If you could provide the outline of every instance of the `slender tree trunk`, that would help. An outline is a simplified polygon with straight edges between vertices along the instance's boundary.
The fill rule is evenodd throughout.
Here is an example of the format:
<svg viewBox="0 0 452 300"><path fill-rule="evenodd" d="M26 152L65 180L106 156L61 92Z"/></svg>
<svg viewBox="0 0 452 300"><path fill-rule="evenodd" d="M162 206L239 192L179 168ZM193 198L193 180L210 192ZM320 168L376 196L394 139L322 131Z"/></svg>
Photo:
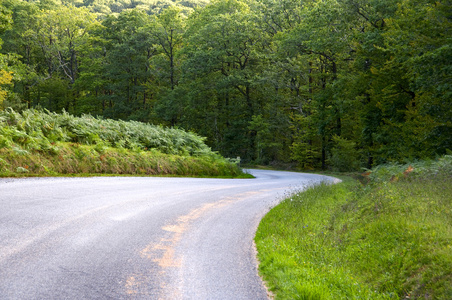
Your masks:
<svg viewBox="0 0 452 300"><path fill-rule="evenodd" d="M310 98L312 98L313 90L312 85L313 87L313 82L312 71L313 73L312 63L313 62L309 61L309 80L308 78L309 84L309 92Z"/></svg>
<svg viewBox="0 0 452 300"><path fill-rule="evenodd" d="M245 90L246 96L246 100L250 115L253 115L254 111L251 99L251 93L249 85L247 83Z"/></svg>
<svg viewBox="0 0 452 300"><path fill-rule="evenodd" d="M326 141L325 134L323 134L322 138L321 155L321 166L322 170L325 170L326 168Z"/></svg>
<svg viewBox="0 0 452 300"><path fill-rule="evenodd" d="M171 29L170 40L170 47L169 45L170 51L170 76L171 90L174 90L175 85L174 78L174 57L173 50L174 52L173 45L173 29Z"/></svg>

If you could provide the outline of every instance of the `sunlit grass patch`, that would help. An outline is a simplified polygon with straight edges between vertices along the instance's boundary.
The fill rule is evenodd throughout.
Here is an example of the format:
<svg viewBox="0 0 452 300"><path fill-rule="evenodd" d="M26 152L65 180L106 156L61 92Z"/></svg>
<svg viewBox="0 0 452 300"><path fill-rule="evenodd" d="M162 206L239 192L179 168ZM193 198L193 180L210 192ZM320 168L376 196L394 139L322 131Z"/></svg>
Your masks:
<svg viewBox="0 0 452 300"><path fill-rule="evenodd" d="M286 199L263 219L259 227L256 237L261 274L279 299L452 299L452 174L445 157L435 166L429 162L430 167L411 176L401 176L398 181L391 180L392 176L374 181L365 186L351 180L337 185L321 185Z"/></svg>

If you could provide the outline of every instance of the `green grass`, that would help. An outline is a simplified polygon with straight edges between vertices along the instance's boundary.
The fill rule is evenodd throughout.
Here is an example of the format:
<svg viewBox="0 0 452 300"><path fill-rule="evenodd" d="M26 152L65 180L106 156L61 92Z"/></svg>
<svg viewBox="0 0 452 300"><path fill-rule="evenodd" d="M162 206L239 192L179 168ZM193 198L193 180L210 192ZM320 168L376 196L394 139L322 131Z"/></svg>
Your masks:
<svg viewBox="0 0 452 300"><path fill-rule="evenodd" d="M105 174L112 175L161 175L234 178L249 177L239 167L236 161L226 159L215 153L204 143L205 139L194 134L177 129L165 128L142 123L97 119L90 116L76 117L66 114L58 114L28 109L20 114L12 110L0 111L0 176L4 177L85 175Z"/></svg>
<svg viewBox="0 0 452 300"><path fill-rule="evenodd" d="M100 150L94 146L76 144L64 142L54 144L54 152L30 151L13 148L6 148L0 149L0 177L54 176L72 176L77 175L82 176L105 175L154 175L163 176L167 175L176 176L207 177L238 178L250 177L234 164L224 159L207 156L196 157L165 154L157 151L133 151L125 149L107 148Z"/></svg>
<svg viewBox="0 0 452 300"><path fill-rule="evenodd" d="M419 162L409 165L394 165L382 166L365 175L365 185L351 178L338 185L322 185L290 197L276 207L262 220L255 238L260 262L260 272L278 299L452 299L452 156L447 156L437 161Z"/></svg>

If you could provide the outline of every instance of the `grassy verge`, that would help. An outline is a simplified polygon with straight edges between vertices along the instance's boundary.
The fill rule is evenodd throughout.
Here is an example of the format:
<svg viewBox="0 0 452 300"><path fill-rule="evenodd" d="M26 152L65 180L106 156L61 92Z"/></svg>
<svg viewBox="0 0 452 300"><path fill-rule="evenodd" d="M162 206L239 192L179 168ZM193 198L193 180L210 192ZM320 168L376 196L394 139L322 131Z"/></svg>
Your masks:
<svg viewBox="0 0 452 300"><path fill-rule="evenodd" d="M196 157L165 154L158 151L146 151L121 149L105 147L100 147L70 143L58 143L53 146L53 151L31 151L15 148L6 148L0 149L0 177L50 176L98 175L102 174L109 175L160 175L210 177L235 178L248 177L234 164L221 157L205 156Z"/></svg>
<svg viewBox="0 0 452 300"><path fill-rule="evenodd" d="M206 146L202 137L177 129L164 128L143 123L96 119L90 116L76 117L70 115L31 110L20 113L9 110L0 112L0 176L4 177L80 175L98 174L121 175L161 175L234 178L249 177L238 167L237 162L223 158Z"/></svg>
<svg viewBox="0 0 452 300"><path fill-rule="evenodd" d="M447 156L438 161L401 166L396 165L381 167L365 175L361 182L350 179L336 185L322 185L292 196L273 209L262 221L255 238L260 262L260 272L278 299L452 299L452 156Z"/></svg>

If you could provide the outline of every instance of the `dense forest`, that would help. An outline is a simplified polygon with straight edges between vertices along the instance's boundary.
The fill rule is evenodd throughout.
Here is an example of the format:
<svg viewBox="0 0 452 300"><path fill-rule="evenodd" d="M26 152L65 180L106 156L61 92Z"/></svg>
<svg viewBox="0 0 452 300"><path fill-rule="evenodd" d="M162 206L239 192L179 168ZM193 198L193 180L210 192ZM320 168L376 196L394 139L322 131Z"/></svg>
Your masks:
<svg viewBox="0 0 452 300"><path fill-rule="evenodd" d="M346 171L383 163L434 157L452 149L452 36L451 31L452 5L449 0L166 0L44 0L38 1L0 0L0 106L16 109L39 108L78 115L89 114L103 118L141 121L186 129L206 137L208 145L226 157L241 157L242 161L268 164L275 162L295 163L304 168L329 168Z"/></svg>

